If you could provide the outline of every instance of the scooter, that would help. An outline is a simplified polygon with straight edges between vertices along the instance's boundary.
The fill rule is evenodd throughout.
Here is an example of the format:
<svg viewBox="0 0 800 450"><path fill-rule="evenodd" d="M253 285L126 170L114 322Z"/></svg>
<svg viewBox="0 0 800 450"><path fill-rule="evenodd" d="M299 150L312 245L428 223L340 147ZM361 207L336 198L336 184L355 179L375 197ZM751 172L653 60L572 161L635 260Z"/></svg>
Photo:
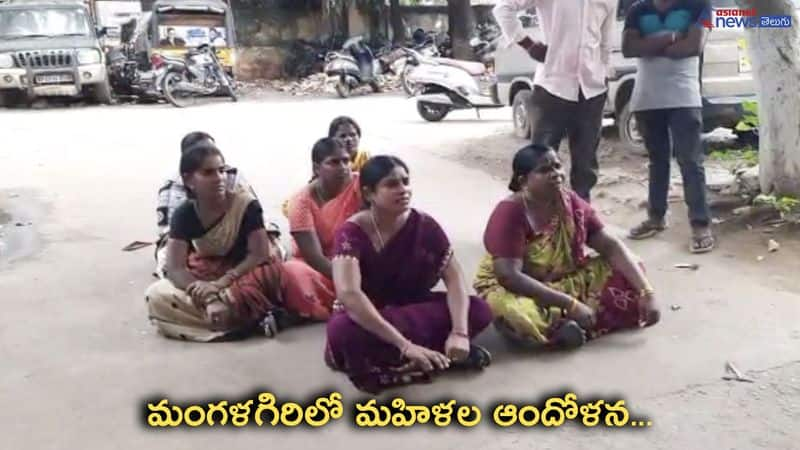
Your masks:
<svg viewBox="0 0 800 450"><path fill-rule="evenodd" d="M418 58L416 67L408 73L408 79L415 87L418 113L425 121L438 122L445 118L451 111L459 109L475 109L479 118L481 109L500 108L506 106L499 101L496 76L488 70L483 63L444 58Z"/></svg>
<svg viewBox="0 0 800 450"><path fill-rule="evenodd" d="M349 97L353 89L368 84L374 92L381 92L380 78L381 66L361 36L348 39L344 44L341 52L330 52L325 58L326 65L324 71L330 77L335 77L337 82L335 87L338 95L343 99Z"/></svg>
<svg viewBox="0 0 800 450"><path fill-rule="evenodd" d="M433 41L426 41L421 44L410 47L402 47L396 50L402 53L403 56L395 59L392 65L392 72L398 75L403 89L408 96L413 96L416 88L414 84L409 80L409 75L414 68L419 65L419 60L427 58L439 58L440 54L438 49Z"/></svg>

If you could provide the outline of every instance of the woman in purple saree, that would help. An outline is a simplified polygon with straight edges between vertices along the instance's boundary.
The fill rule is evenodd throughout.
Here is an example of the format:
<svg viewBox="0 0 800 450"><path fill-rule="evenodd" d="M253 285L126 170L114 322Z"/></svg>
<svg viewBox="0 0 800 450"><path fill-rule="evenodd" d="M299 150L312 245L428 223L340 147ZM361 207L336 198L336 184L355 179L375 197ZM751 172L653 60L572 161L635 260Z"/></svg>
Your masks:
<svg viewBox="0 0 800 450"><path fill-rule="evenodd" d="M369 207L353 216L337 230L332 271L340 310L328 321L325 360L331 368L345 372L357 388L372 393L397 385L429 380L433 374L452 368L482 369L490 363L491 357L485 349L469 342L492 321L491 311L483 299L468 295L462 271L445 233L433 218L409 207L411 194L407 166L396 157L378 156L370 159L361 171L362 194ZM441 278L448 292L431 291Z"/></svg>

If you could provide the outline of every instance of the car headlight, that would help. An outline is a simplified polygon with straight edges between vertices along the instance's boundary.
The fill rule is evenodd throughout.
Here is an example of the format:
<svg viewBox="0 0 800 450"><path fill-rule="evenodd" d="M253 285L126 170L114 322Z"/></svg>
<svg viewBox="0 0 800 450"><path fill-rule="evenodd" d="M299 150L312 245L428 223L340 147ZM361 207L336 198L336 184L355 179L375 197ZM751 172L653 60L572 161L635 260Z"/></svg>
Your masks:
<svg viewBox="0 0 800 450"><path fill-rule="evenodd" d="M101 62L101 53L96 49L81 49L77 51L78 63L81 64L97 64Z"/></svg>
<svg viewBox="0 0 800 450"><path fill-rule="evenodd" d="M13 59L11 54L5 53L0 53L0 68L6 69L9 68L13 68L14 66L14 59Z"/></svg>

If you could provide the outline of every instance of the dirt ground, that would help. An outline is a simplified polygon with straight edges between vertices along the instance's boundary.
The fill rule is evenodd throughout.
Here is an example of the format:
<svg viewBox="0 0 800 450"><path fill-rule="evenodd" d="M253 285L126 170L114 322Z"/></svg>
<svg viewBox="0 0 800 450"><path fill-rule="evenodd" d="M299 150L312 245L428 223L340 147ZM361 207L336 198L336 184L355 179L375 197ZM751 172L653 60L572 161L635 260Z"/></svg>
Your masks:
<svg viewBox="0 0 800 450"><path fill-rule="evenodd" d="M485 421L474 429L358 430L348 423L352 402L361 397L345 378L326 369L321 357L325 326L319 324L289 330L274 339L254 338L242 342L202 345L164 340L147 324L142 293L151 280L152 252L122 253L120 249L133 240L148 240L154 233L155 186L176 166L178 140L186 132L202 128L216 136L228 160L240 168L259 194L267 214L277 218L281 202L308 179L308 149L335 114L355 116L365 131L364 146L374 153L395 153L411 164L415 206L434 214L446 230L470 279L483 253L480 237L492 206L505 195L510 157L523 143L510 137L509 110L497 110L478 120L472 112L458 113L435 125L421 122L411 102L393 95L367 95L345 100L277 97L179 110L166 105L0 111L4 127L0 161L0 307L0 397L5 449L184 449L273 447L377 450L411 446L435 449L511 448L562 449L681 448L692 449L796 449L800 434L794 427L800 412L800 314L799 251L796 230L728 219L728 212L720 210L720 248L711 255L693 256L687 252L688 231L676 181L671 230L652 240L629 244L641 256L656 287L663 314L662 322L649 330L611 335L572 353L531 354L508 347L491 328L478 341L493 351L494 365L480 375L445 375L435 383L390 391L378 399L398 397L426 404L449 398L486 407L504 398L522 402L569 388L584 398L624 398L634 417L648 417L654 424L647 429L497 429ZM142 425L143 400L161 395L178 402L241 398L259 387L273 391L281 399L304 399L315 393L336 390L345 395L347 414L338 422L321 429L152 430ZM621 234L644 214L645 160L615 148L611 134L604 141L601 182L594 203L612 230ZM726 361L733 361L754 383L721 380ZM780 251L767 253L767 239L780 241ZM676 269L675 263L698 263L698 270Z"/></svg>

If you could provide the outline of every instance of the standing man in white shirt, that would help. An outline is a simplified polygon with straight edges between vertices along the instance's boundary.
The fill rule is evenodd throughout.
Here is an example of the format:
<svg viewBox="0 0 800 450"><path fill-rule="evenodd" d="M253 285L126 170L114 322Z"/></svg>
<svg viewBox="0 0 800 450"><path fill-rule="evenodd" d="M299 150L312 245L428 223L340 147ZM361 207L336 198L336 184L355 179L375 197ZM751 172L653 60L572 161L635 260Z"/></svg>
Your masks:
<svg viewBox="0 0 800 450"><path fill-rule="evenodd" d="M531 57L539 62L534 77L534 89L531 102L527 107L532 129L532 142L558 148L565 135L569 139L571 162L570 183L573 190L584 199L590 200L590 194L597 181L597 149L601 136L602 116L607 94L607 76L610 66L610 52L617 12L617 0L499 0L494 9L494 16L507 38L524 48ZM535 41L524 31L518 13L535 8L543 32L544 42Z"/></svg>

